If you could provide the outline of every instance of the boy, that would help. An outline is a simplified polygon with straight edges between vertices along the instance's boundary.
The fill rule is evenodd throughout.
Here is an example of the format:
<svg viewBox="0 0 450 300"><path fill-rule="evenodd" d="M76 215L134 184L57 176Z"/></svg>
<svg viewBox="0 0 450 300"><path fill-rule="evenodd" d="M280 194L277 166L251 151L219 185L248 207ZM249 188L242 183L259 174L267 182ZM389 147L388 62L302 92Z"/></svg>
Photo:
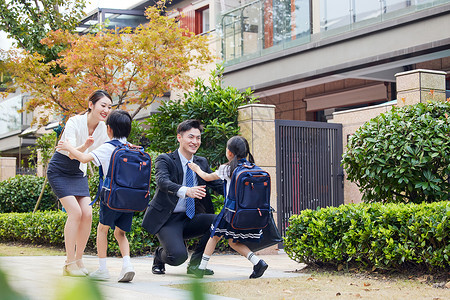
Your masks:
<svg viewBox="0 0 450 300"><path fill-rule="evenodd" d="M114 229L114 235L118 243L123 259L123 266L118 281L121 282L128 282L132 280L135 274L134 269L130 261L130 256L129 243L125 233L130 231L132 222L133 212L123 212L115 211L106 206L101 200L100 203L100 217L97 232L97 249L99 260L99 269L90 274L89 277L96 280L106 280L110 278L108 270L106 266L107 246L108 245L107 236L109 228ZM59 150L65 150L69 152L71 158L74 158L85 164L91 160L97 166L103 167L103 174L107 174L112 153L116 147L108 143L103 144L93 151L87 154L81 152L77 150L67 141L60 141L56 148ZM125 144L130 133L132 119L128 112L118 109L110 113L106 120L107 129L107 133L110 139L116 139Z"/></svg>

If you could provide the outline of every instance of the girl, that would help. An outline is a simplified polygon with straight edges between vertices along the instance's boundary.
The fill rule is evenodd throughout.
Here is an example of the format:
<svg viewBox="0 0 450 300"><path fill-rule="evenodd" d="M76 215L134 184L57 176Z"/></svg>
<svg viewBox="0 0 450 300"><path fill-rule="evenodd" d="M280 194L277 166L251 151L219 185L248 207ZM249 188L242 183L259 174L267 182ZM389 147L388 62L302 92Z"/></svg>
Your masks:
<svg viewBox="0 0 450 300"><path fill-rule="evenodd" d="M241 241L258 241L262 234L262 229L240 230L233 229L229 223L223 217L223 208L222 211L216 218L211 227L211 236L205 248L200 265L194 274L199 278L203 277L207 264L216 247L217 242L223 237L227 238L230 246L240 254L246 257L253 265L253 271L249 278L260 278L268 267L267 263L263 260L258 258L247 246L241 243ZM206 181L210 181L219 179L226 180L227 195L231 180L232 174L239 162L245 161L248 156L250 162L254 163L253 157L250 153L248 143L246 139L240 136L235 136L227 141L226 156L229 161L228 163L220 166L216 172L208 174L203 171L194 163L189 164L190 168Z"/></svg>
<svg viewBox="0 0 450 300"><path fill-rule="evenodd" d="M84 266L82 260L82 256L90 234L92 219L92 210L87 177L86 178L87 165L72 159L66 151L56 150L49 164L47 174L48 180L52 189L67 212L67 220L64 229L65 246L67 258L63 270L63 275L74 276L86 276L89 272ZM61 140L67 140L81 152L91 151L109 140L107 133L106 126L104 122L111 109L112 103L111 97L106 91L98 90L93 93L89 98L88 109L85 114L71 117L67 122L61 136Z"/></svg>

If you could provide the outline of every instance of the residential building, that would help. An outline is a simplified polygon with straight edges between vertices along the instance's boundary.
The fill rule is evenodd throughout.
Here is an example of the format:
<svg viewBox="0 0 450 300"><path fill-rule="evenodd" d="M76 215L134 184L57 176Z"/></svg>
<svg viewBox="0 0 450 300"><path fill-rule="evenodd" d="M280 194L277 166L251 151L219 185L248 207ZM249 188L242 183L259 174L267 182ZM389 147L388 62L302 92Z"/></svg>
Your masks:
<svg viewBox="0 0 450 300"><path fill-rule="evenodd" d="M276 105L276 119L323 121L331 118L334 111L378 104L396 99L395 74L412 69L428 69L450 72L450 1L446 0L350 0L258 0L254 1L231 1L235 4L220 13L220 21L221 51L225 66L225 83L241 89L251 88L263 103ZM447 89L449 89L449 77L447 73ZM230 1L217 1L222 4Z"/></svg>

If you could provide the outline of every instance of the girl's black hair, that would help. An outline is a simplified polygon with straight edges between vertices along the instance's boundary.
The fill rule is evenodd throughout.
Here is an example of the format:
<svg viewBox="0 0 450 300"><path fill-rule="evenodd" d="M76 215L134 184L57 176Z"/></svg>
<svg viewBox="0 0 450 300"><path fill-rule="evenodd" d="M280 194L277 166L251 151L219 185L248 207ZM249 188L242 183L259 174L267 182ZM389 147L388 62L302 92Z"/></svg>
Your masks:
<svg viewBox="0 0 450 300"><path fill-rule="evenodd" d="M234 156L232 160L228 163L229 167L228 173L229 177L230 177L237 166L239 162L240 159L244 159L248 157L248 161L252 163L254 163L254 159L252 155L249 150L249 146L248 142L244 137L240 136L235 136L231 138L230 138L227 143L227 148Z"/></svg>
<svg viewBox="0 0 450 300"><path fill-rule="evenodd" d="M109 114L106 120L106 125L109 125L113 132L113 137L118 139L123 137L128 138L129 135L131 131L132 125L132 119L129 113L126 111L120 109L116 109Z"/></svg>
<svg viewBox="0 0 450 300"><path fill-rule="evenodd" d="M112 99L110 95L104 90L96 90L96 91L92 93L89 97L88 101L93 103L95 105L97 101L99 101L101 98L106 97L112 101ZM89 108L86 110L89 112L92 110Z"/></svg>

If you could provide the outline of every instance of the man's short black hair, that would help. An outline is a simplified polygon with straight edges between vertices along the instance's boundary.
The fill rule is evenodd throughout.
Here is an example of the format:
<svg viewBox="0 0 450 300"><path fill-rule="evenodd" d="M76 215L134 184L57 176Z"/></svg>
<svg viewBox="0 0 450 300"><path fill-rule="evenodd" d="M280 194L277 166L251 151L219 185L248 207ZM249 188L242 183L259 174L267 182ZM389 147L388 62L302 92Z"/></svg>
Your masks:
<svg viewBox="0 0 450 300"><path fill-rule="evenodd" d="M188 119L190 120L186 120L180 123L177 128L177 134L181 134L192 129L192 128L199 129L199 130L202 134L203 130L203 127L200 121L198 120L192 119Z"/></svg>
<svg viewBox="0 0 450 300"><path fill-rule="evenodd" d="M118 139L123 137L127 138L129 135L131 131L132 123L132 119L129 113L126 111L120 109L116 109L109 114L106 120L106 125L109 125L113 132L113 137Z"/></svg>

